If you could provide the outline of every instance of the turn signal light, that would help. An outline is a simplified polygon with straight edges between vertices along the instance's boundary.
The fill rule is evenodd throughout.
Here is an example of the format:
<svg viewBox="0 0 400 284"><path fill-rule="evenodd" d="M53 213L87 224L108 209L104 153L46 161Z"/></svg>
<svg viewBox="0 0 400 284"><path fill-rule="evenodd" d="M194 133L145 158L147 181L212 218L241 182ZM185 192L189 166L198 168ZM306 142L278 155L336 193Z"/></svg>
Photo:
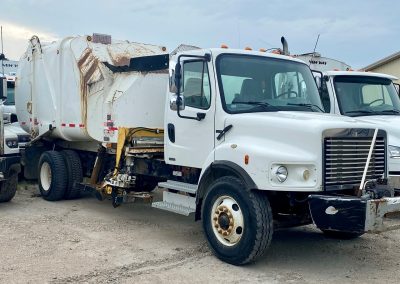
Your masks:
<svg viewBox="0 0 400 284"><path fill-rule="evenodd" d="M221 46L219 47L226 49L228 49L228 46L225 44L221 44Z"/></svg>

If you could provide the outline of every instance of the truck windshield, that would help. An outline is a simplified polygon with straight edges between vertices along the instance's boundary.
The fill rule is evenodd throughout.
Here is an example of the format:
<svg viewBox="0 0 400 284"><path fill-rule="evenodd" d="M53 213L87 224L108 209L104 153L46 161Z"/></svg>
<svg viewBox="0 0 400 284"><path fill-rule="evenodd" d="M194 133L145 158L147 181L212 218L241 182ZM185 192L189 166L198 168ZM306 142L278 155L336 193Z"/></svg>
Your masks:
<svg viewBox="0 0 400 284"><path fill-rule="evenodd" d="M336 76L334 79L334 85L339 107L342 114L350 116L381 115L400 115L400 101L395 88L390 79L366 76Z"/></svg>
<svg viewBox="0 0 400 284"><path fill-rule="evenodd" d="M323 107L319 97L317 88L311 72L307 65L297 62L281 59L260 56L224 54L217 57L217 71L220 90L224 110L229 113L259 112L270 111L310 111L323 112Z"/></svg>

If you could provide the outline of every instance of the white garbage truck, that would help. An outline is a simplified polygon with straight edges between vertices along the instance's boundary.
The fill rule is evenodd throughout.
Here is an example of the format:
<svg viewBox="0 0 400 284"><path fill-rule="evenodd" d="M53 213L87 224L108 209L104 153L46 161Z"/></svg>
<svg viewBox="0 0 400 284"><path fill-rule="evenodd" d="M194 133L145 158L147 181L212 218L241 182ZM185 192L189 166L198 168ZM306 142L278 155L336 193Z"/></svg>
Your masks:
<svg viewBox="0 0 400 284"><path fill-rule="evenodd" d="M290 57L262 52L221 48L201 49L186 49L182 47L170 53L162 46L111 40L110 36L95 35L70 37L48 44L40 43L39 37L33 37L19 63L16 87L16 107L20 125L33 136L22 157L26 174L33 178L37 177L42 198L50 201L78 197L81 190L93 189L99 199L110 199L114 206L140 198L149 198L156 187L162 190L163 199L151 202L153 207L189 216L201 221L210 247L217 257L229 263L240 265L254 261L266 251L276 229L313 223L326 234L341 237L357 237L364 233L390 229L383 221L386 214L400 211L400 201L386 184L387 170L386 161L387 133L368 123L351 118L321 113L322 106L314 79L308 66L301 61ZM294 82L287 80L292 74L298 79Z"/></svg>

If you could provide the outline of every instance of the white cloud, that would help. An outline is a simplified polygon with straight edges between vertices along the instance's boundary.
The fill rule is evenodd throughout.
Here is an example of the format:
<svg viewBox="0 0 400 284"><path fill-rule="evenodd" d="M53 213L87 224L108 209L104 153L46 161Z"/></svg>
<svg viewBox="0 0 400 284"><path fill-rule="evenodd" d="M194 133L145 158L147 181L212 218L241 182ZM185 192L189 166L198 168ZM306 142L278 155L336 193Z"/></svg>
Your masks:
<svg viewBox="0 0 400 284"><path fill-rule="evenodd" d="M22 55L26 48L28 44L28 40L34 35L38 36L42 42L48 42L53 41L58 39L57 35L43 31L34 29L13 23L7 22L0 20L0 24L3 28L3 32L4 52L7 58L12 59L18 59Z"/></svg>

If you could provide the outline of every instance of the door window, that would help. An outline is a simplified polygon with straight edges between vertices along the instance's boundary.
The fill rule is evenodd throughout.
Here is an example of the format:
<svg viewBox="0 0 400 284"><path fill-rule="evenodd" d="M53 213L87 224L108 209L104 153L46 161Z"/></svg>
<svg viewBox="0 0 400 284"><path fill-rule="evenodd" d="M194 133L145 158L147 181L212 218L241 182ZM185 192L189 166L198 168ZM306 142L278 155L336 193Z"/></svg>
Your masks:
<svg viewBox="0 0 400 284"><path fill-rule="evenodd" d="M184 81L182 94L185 99L185 105L191 107L203 109L207 109L210 107L211 97L211 93L209 77L207 63L203 61L190 61L184 63L183 71L184 69L183 77Z"/></svg>

